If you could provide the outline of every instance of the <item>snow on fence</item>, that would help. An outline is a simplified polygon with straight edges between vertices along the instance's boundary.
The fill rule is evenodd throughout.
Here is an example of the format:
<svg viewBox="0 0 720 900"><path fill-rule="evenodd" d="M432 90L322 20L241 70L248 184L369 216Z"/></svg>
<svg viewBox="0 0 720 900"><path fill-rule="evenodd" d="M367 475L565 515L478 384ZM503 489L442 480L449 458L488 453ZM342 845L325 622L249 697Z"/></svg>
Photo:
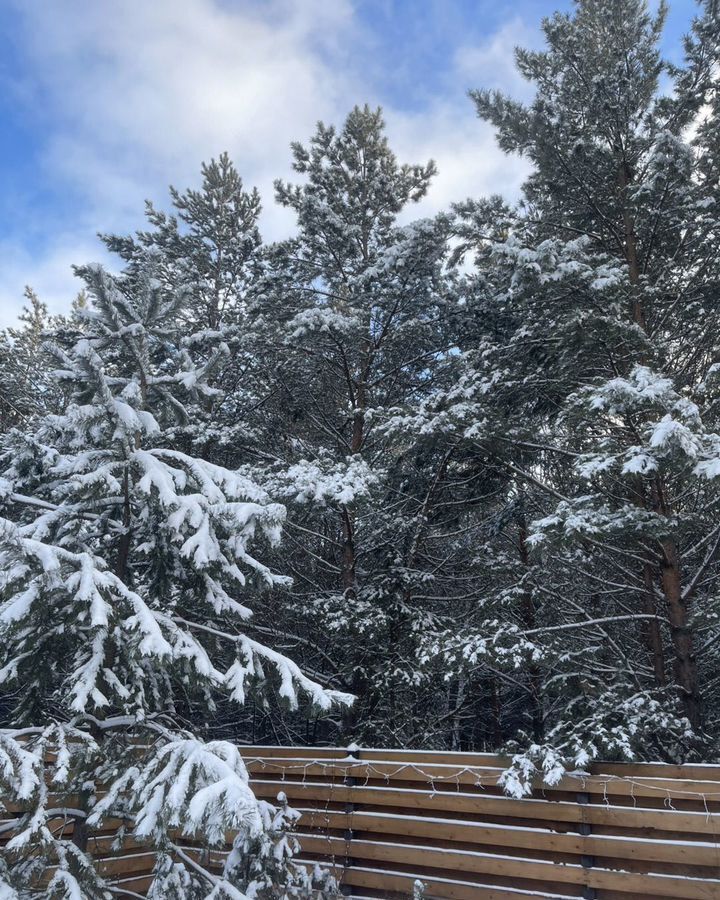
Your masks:
<svg viewBox="0 0 720 900"><path fill-rule="evenodd" d="M720 900L720 766L594 763L589 774L571 774L553 787L538 785L530 798L508 798L497 783L506 761L496 755L358 749L249 747L242 750L256 794L272 801L281 790L302 814L298 830L304 858L333 867L346 895L355 898L409 898L417 881L424 884L424 897L452 900L520 900L535 896L553 898L593 897L602 900L674 898ZM125 889L141 894L147 886L154 859L147 849L129 842L122 852L112 852L109 838L98 835L91 844L103 870L121 875Z"/></svg>

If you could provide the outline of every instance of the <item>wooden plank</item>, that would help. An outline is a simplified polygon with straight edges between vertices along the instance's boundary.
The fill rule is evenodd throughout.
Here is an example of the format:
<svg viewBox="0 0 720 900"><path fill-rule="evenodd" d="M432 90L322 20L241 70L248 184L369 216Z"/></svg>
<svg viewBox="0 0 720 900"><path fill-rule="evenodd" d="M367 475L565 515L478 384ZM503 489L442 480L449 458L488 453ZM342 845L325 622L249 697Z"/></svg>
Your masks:
<svg viewBox="0 0 720 900"><path fill-rule="evenodd" d="M340 779L351 777L359 780L418 781L430 784L434 782L456 785L464 784L483 785L497 787L502 770L498 768L488 767L469 768L436 764L417 764L401 762L387 762L383 761L371 762L343 760L322 761L302 760L253 759L247 761L248 771L253 774L275 774L290 777L308 777L317 776Z"/></svg>
<svg viewBox="0 0 720 900"><path fill-rule="evenodd" d="M400 835L429 838L446 843L457 842L504 847L513 847L576 855L587 855L652 862L681 863L685 865L720 867L720 846L710 842L672 842L645 839L557 833L547 830L446 819L363 812L330 812L298 809L302 814L300 826L303 830L310 828L351 829L355 832L367 832L380 835Z"/></svg>
<svg viewBox="0 0 720 900"><path fill-rule="evenodd" d="M381 749L359 747L355 752L360 760L372 761L407 762L443 764L454 766L487 766L504 769L511 765L511 758L500 754L465 752L410 750L399 748ZM622 777L652 777L707 781L720 781L720 765L706 764L675 764L630 762L610 763L599 761L591 763L589 770L590 775L614 775ZM349 749L341 747L287 747L257 745L240 748L242 756L287 758L342 759L350 755Z"/></svg>
<svg viewBox="0 0 720 900"><path fill-rule="evenodd" d="M594 825L613 827L641 828L673 832L685 832L702 835L720 835L720 813L710 814L702 812L684 812L667 809L630 808L591 804L582 806L564 801L550 801L530 798L519 800L507 797L450 791L434 793L414 788L349 786L316 782L257 781L252 783L253 790L261 797L275 796L282 789L291 800L334 801L362 805L389 806L431 811L451 811L465 814L484 815L569 824L584 821Z"/></svg>
<svg viewBox="0 0 720 900"><path fill-rule="evenodd" d="M580 823L582 814L578 804L529 799L519 801L508 797L448 791L434 793L428 790L395 787L353 786L313 782L255 781L250 785L259 797L274 797L280 789L293 801L310 799L327 802L333 801L363 805L390 806L432 811L453 811L466 814L488 814L518 818L537 819L550 822L564 821L570 823Z"/></svg>
<svg viewBox="0 0 720 900"><path fill-rule="evenodd" d="M499 788L498 781L503 770L496 767L459 767L437 764L421 764L382 762L320 761L265 759L247 760L248 772L257 775L282 775L288 777L318 777L342 779L349 777L362 781L367 780L406 781ZM555 791L592 793L607 796L720 800L720 783L679 779L643 778L624 779L616 776L567 775L554 786L541 785L543 792L551 793Z"/></svg>
<svg viewBox="0 0 720 900"><path fill-rule="evenodd" d="M712 880L650 874L642 874L554 863L547 861L466 851L448 850L425 846L358 840L346 841L340 838L320 837L303 834L298 836L304 853L352 857L359 860L370 860L409 866L435 868L451 871L549 882L555 884L572 884L598 888L616 889L652 897L670 897L691 900L716 900L720 895L720 880Z"/></svg>
<svg viewBox="0 0 720 900"><path fill-rule="evenodd" d="M465 881L460 879L446 878L422 874L392 873L366 867L354 867L346 871L342 881L343 885L401 892L410 896L416 880L422 881L426 887L426 897L444 900L529 900L538 896L536 892L532 892ZM552 892L543 894L544 900L576 900L568 894Z"/></svg>
<svg viewBox="0 0 720 900"><path fill-rule="evenodd" d="M596 775L610 774L620 777L651 777L684 779L706 781L720 781L720 765L647 763L610 763L601 761L592 763L589 768L591 774Z"/></svg>
<svg viewBox="0 0 720 900"><path fill-rule="evenodd" d="M435 764L444 764L454 766L487 766L504 769L510 765L512 759L496 754L489 754L466 752L419 751L398 749L389 750L360 748L358 752L358 758L362 760L400 762L411 762Z"/></svg>
<svg viewBox="0 0 720 900"><path fill-rule="evenodd" d="M147 893L152 883L153 879L152 875L138 875L127 878L117 879L114 884L118 892L117 896L121 898L129 896L131 891L133 895ZM129 892L125 895L123 891Z"/></svg>
<svg viewBox="0 0 720 900"><path fill-rule="evenodd" d="M119 855L112 857L107 857L96 860L97 868L100 874L105 876L122 875L132 875L147 874L153 871L156 856L153 851Z"/></svg>
<svg viewBox="0 0 720 900"><path fill-rule="evenodd" d="M580 776L568 776L552 789L580 791L584 792L606 794L610 796L635 798L642 797L661 799L669 798L680 800L706 800L712 802L720 802L720 783L716 781L635 776L628 778L611 775L593 775L588 777ZM549 789L544 785L543 790Z"/></svg>
<svg viewBox="0 0 720 900"><path fill-rule="evenodd" d="M256 745L239 745L238 749L244 759L272 758L277 759L308 759L312 760L333 759L341 760L347 758L349 754L347 748L331 747L322 747L318 748L308 747L291 747Z"/></svg>
<svg viewBox="0 0 720 900"><path fill-rule="evenodd" d="M629 808L600 805L585 805L580 807L583 822L597 826L649 830L704 835L711 835L716 838L720 835L720 813L688 812L665 809L660 810L638 807Z"/></svg>
<svg viewBox="0 0 720 900"><path fill-rule="evenodd" d="M487 754L467 752L433 751L393 749L357 748L353 750L341 747L286 747L262 745L239 746L243 758L254 758L334 759L341 760L349 758L395 762L415 762L442 763L455 766L460 765L483 765L504 768L510 764L510 758L495 754Z"/></svg>
<svg viewBox="0 0 720 900"><path fill-rule="evenodd" d="M585 869L587 873L587 883L589 887L600 890L609 889L639 895L646 898L667 897L676 900L717 900L720 896L720 880L679 876L631 873L597 868Z"/></svg>

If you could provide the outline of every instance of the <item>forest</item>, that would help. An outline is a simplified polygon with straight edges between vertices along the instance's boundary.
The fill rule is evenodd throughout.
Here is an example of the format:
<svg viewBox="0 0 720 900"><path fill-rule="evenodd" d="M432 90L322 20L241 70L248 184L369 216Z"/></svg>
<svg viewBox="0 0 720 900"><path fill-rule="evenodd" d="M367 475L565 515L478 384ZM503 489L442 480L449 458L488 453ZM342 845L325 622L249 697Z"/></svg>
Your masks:
<svg viewBox="0 0 720 900"><path fill-rule="evenodd" d="M308 897L311 876L292 865L284 829L293 811L254 800L237 746L259 744L501 751L513 758L504 785L520 797L538 772L550 782L594 759L717 762L720 752L720 30L715 0L698 4L678 65L659 52L665 14L638 0L577 0L572 10L544 20L544 50L517 50L516 66L535 91L530 104L471 85L468 112L493 125L502 151L523 156L532 168L520 198L463 198L435 218L412 220L412 205L424 197L436 173L433 161L398 161L389 143L381 110L357 105L340 124L321 124L289 149L296 178L262 199L225 152L202 165L196 187L171 189L168 203L149 202L133 235L101 234L114 265L78 264L80 290L67 316L52 315L30 287L19 323L0 334L0 789L28 807L11 854L0 858L0 899L21 898L47 858L55 865L49 898L108 897L108 886L87 861L83 832L106 816L123 814L161 853L150 898ZM212 844L233 827L240 833L222 875L209 874L177 851L170 832L182 821ZM48 778L74 795L75 837L69 842L52 833ZM291 209L297 226L288 240L265 244L257 224L262 202Z"/></svg>

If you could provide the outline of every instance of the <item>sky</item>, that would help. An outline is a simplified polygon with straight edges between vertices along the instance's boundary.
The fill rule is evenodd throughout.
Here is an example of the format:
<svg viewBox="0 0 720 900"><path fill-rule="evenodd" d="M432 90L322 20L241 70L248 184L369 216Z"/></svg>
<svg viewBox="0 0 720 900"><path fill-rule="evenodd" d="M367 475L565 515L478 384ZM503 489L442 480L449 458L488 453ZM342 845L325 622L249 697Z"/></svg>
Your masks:
<svg viewBox="0 0 720 900"><path fill-rule="evenodd" d="M128 233L142 227L145 198L167 210L169 183L180 189L198 185L201 162L228 150L248 187L257 185L263 198L261 229L265 240L279 240L293 232L291 215L273 202L272 180L291 177L289 143L310 138L317 120L340 125L352 105L366 103L384 107L390 143L402 163L436 161L439 173L427 197L412 210L412 217L431 215L458 200L495 193L516 197L527 171L524 161L501 154L490 127L476 119L467 89L488 86L527 100L529 88L513 69L513 47L541 47L541 17L570 8L570 0L57 0L0 0L0 327L13 323L22 306L24 285L30 284L54 312L66 311L80 287L71 270L72 263L102 262L111 265L96 233ZM665 40L666 55L679 60L679 42L696 8L693 0L672 0Z"/></svg>

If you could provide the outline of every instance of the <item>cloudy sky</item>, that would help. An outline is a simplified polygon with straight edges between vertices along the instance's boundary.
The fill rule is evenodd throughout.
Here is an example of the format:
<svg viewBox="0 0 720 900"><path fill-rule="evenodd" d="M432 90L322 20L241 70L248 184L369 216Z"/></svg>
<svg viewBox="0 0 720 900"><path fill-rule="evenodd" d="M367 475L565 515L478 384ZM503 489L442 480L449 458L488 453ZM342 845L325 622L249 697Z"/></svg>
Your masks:
<svg viewBox="0 0 720 900"><path fill-rule="evenodd" d="M54 311L66 310L78 288L70 270L71 263L105 260L96 231L127 232L141 226L144 198L165 206L169 182L181 189L197 184L200 162L228 149L248 185L257 185L265 201L261 227L266 240L289 235L293 222L272 201L272 180L290 175L288 144L308 137L318 119L338 124L355 102L384 106L391 143L402 162L437 161L440 176L415 214L431 214L452 201L492 192L515 195L526 171L520 160L506 158L497 150L490 128L477 120L465 92L472 87L496 87L527 98L527 87L512 69L513 45L540 46L540 17L570 6L570 0L0 0L0 326L12 322L22 304L23 285L31 284ZM696 6L691 0L672 0L665 52L677 59L680 38Z"/></svg>

